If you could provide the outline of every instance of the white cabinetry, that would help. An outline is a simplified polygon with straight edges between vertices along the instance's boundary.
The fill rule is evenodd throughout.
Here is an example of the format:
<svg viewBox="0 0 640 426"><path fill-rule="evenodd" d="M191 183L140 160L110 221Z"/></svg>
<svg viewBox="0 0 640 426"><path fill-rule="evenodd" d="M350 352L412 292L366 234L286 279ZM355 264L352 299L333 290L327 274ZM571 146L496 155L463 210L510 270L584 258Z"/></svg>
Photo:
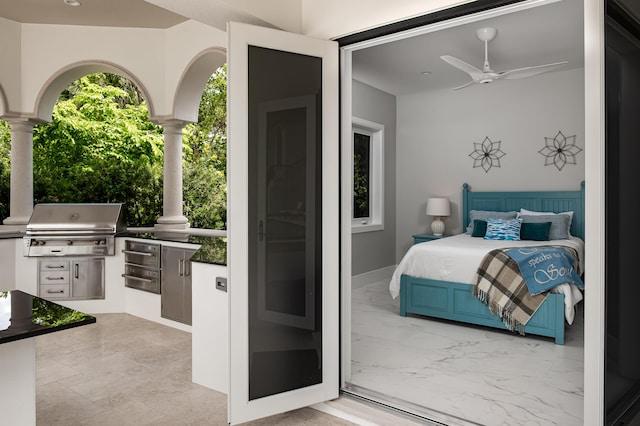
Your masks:
<svg viewBox="0 0 640 426"><path fill-rule="evenodd" d="M193 262L192 267L193 310L192 331L192 382L226 394L228 390L228 293L215 288L217 277L227 278L227 267L223 265Z"/></svg>

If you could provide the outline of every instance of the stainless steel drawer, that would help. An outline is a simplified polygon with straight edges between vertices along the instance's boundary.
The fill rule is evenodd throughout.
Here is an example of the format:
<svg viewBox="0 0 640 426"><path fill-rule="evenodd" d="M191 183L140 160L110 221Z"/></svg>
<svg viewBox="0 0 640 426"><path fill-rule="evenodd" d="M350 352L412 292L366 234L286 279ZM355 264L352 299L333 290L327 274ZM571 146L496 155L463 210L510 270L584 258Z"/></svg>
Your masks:
<svg viewBox="0 0 640 426"><path fill-rule="evenodd" d="M69 260L39 260L38 264L41 271L69 271Z"/></svg>
<svg viewBox="0 0 640 426"><path fill-rule="evenodd" d="M69 284L69 270L53 271L44 271L44 270L40 272L40 284Z"/></svg>
<svg viewBox="0 0 640 426"><path fill-rule="evenodd" d="M160 272L157 270L140 267L135 265L125 264L125 273L122 275L125 279L125 286L131 288L146 291L153 293L160 294L161 290L160 285Z"/></svg>
<svg viewBox="0 0 640 426"><path fill-rule="evenodd" d="M161 252L159 244L147 243L127 240L125 243L125 248L123 252L125 255L125 263L141 266L153 269L158 269L160 266L160 260Z"/></svg>
<svg viewBox="0 0 640 426"><path fill-rule="evenodd" d="M50 299L67 299L70 297L69 286L68 284L49 284L45 285L39 285L39 296L43 298Z"/></svg>

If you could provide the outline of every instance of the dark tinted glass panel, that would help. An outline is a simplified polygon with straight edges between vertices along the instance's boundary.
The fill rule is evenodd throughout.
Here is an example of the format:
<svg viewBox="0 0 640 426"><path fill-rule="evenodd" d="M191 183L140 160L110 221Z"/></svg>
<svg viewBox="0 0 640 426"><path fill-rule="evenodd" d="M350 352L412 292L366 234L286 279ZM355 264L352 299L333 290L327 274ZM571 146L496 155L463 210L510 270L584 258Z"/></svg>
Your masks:
<svg viewBox="0 0 640 426"><path fill-rule="evenodd" d="M370 156L371 138L368 134L354 133L354 218L366 218L370 216Z"/></svg>
<svg viewBox="0 0 640 426"><path fill-rule="evenodd" d="M637 117L640 106L640 29L637 19L625 14L628 8L620 7L617 1L609 1L606 6L609 19L606 29L606 64L605 68L606 90L606 170L605 191L606 195L605 214L606 218L605 243L605 271L606 343L605 347L606 369L605 381L606 425L634 425L640 423L640 337L638 330L640 316L637 301L640 297L640 288L637 284L638 241L640 237L640 229L637 225L636 202L637 183L640 179L640 170L637 166L637 161L640 156L640 122Z"/></svg>
<svg viewBox="0 0 640 426"><path fill-rule="evenodd" d="M322 379L322 260L321 256L322 230L322 190L321 80L322 62L319 58L251 46L249 50L249 91L248 95L249 125L249 170L248 175L249 217L249 400L320 383Z"/></svg>

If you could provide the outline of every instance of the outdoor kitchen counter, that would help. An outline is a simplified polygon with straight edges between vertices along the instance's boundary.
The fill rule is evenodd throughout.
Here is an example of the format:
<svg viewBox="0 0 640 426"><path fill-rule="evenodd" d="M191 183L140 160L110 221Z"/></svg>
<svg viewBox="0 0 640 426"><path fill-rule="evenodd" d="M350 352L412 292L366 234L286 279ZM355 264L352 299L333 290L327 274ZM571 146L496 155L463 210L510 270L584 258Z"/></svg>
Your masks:
<svg viewBox="0 0 640 426"><path fill-rule="evenodd" d="M153 233L129 233L123 236L125 237L147 239L154 240L160 242L178 242L199 245L200 247L191 258L192 262L206 263L220 265L227 265L226 257L227 239L220 237L197 236L191 235L184 239L168 237L164 235L160 235Z"/></svg>
<svg viewBox="0 0 640 426"><path fill-rule="evenodd" d="M95 323L97 319L92 316L60 305L33 295L17 290L0 291L0 344L6 343L85 325Z"/></svg>
<svg viewBox="0 0 640 426"><path fill-rule="evenodd" d="M35 336L64 330L97 322L95 317L73 310L18 290L0 291L0 357L2 364L0 371L0 410L4 424L21 425L36 425L35 366Z"/></svg>

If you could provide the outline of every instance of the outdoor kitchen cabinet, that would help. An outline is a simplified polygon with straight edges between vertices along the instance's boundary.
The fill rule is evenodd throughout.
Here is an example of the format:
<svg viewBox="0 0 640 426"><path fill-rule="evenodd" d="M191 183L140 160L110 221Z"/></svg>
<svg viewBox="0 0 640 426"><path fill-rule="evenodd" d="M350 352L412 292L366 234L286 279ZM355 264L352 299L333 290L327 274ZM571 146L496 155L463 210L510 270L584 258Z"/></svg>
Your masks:
<svg viewBox="0 0 640 426"><path fill-rule="evenodd" d="M38 266L39 296L48 299L73 300L104 299L104 270L105 258L99 258L89 257L87 258L64 258L58 259L44 258L38 259Z"/></svg>
<svg viewBox="0 0 640 426"><path fill-rule="evenodd" d="M192 282L190 257L192 257L196 250L167 246L162 245L161 261L162 265L161 286L161 317L191 325L192 321Z"/></svg>

